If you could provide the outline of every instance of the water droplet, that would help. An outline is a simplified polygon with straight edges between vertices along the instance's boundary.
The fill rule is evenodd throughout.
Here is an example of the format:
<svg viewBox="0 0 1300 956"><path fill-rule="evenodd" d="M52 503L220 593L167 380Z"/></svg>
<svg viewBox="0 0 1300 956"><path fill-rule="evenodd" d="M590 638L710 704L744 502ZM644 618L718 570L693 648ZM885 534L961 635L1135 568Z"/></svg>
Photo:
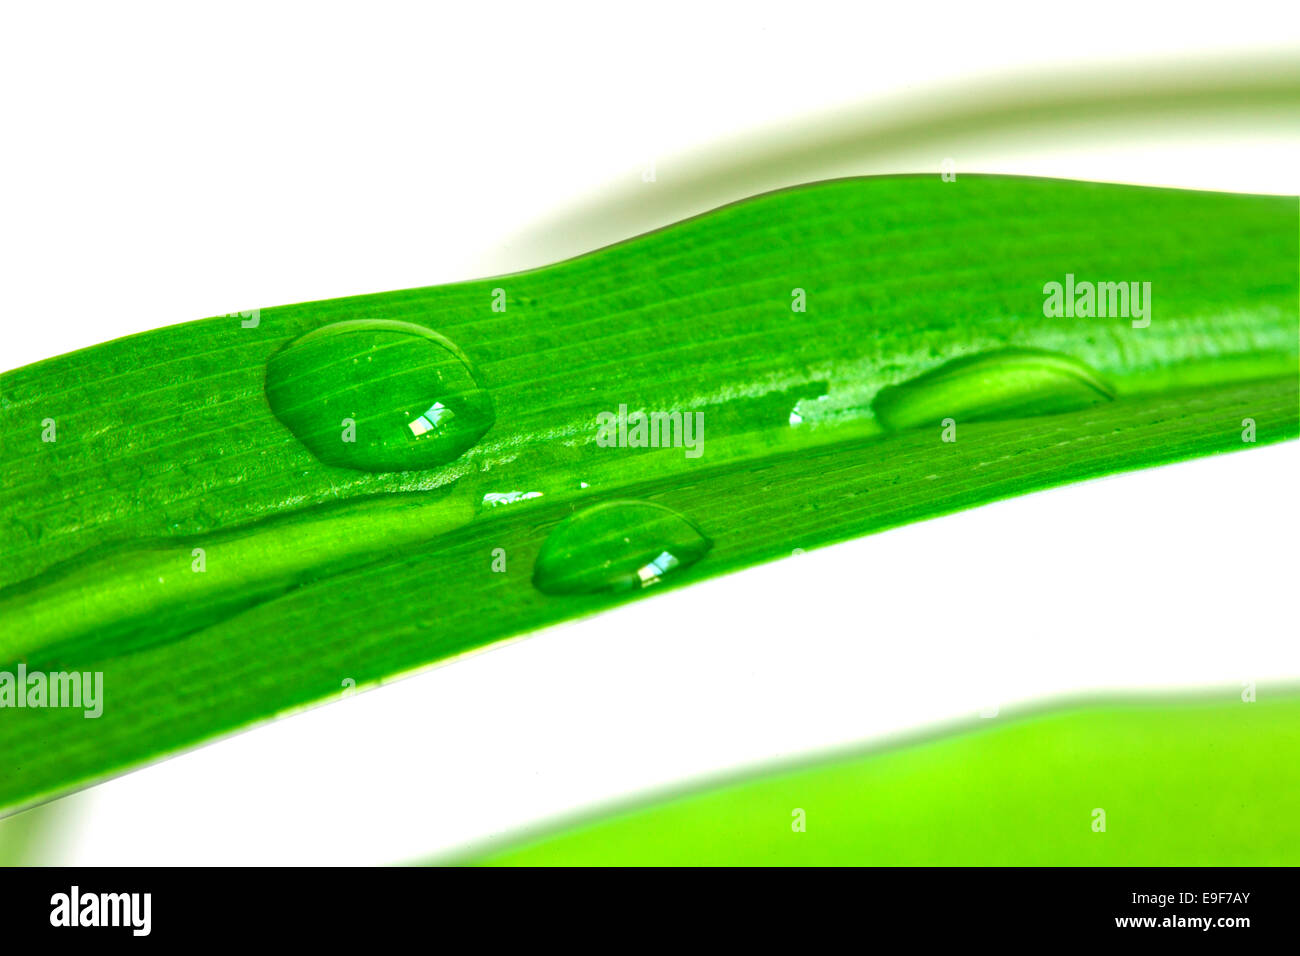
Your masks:
<svg viewBox="0 0 1300 956"><path fill-rule="evenodd" d="M272 411L317 458L326 464L378 472L428 469L455 460L476 443L495 421L492 402L471 362L450 340L420 325L388 320L354 320L328 325L299 337L270 357L265 389Z"/></svg>
<svg viewBox="0 0 1300 956"><path fill-rule="evenodd" d="M544 543L534 566L533 582L538 589L549 594L580 594L638 589L652 586L665 576L692 565L708 552L713 543L689 520L665 506L639 501L613 501L586 508L558 523Z"/></svg>
<svg viewBox="0 0 1300 956"><path fill-rule="evenodd" d="M524 492L518 491L496 492L484 494L482 502L485 507L493 507L510 504L543 496L543 492L535 491Z"/></svg>
<svg viewBox="0 0 1300 956"><path fill-rule="evenodd" d="M939 423L945 418L968 421L1016 418L1063 413L1113 400L1115 390L1091 367L1067 355L1043 350L1007 349L958 358L903 383L883 388L876 396L871 407L881 424L888 429L903 429Z"/></svg>
<svg viewBox="0 0 1300 956"><path fill-rule="evenodd" d="M294 587L420 547L473 520L471 500L441 491L387 494L322 504L196 537L145 539L94 548L0 591L0 664L22 658L64 665L126 653L174 640L284 593ZM205 571L194 574L193 553L196 546L204 549Z"/></svg>

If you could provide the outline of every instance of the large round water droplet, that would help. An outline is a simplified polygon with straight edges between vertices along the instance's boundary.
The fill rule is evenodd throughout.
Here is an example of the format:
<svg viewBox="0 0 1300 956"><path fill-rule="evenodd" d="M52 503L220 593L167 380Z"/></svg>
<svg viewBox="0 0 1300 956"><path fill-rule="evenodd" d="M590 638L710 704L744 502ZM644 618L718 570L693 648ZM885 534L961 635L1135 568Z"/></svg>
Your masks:
<svg viewBox="0 0 1300 956"><path fill-rule="evenodd" d="M317 458L327 464L378 472L428 469L453 461L474 445L494 423L493 404L470 361L451 341L427 328L406 322L379 320L356 320L332 324L303 335L273 355L267 365L266 392L272 411Z"/></svg>
<svg viewBox="0 0 1300 956"><path fill-rule="evenodd" d="M542 546L534 567L533 584L547 594L580 594L645 588L699 560L713 545L693 522L667 507L642 501L614 501L593 506L569 516L554 528Z"/></svg>

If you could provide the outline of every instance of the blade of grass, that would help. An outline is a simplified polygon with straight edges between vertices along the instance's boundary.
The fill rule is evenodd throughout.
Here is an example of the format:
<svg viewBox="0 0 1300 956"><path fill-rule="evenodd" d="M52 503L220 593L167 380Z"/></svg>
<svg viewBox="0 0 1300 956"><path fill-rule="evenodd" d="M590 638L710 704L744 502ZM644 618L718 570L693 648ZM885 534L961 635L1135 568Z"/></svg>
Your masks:
<svg viewBox="0 0 1300 956"><path fill-rule="evenodd" d="M0 583L32 589L52 567L98 548L127 547L143 539L241 535L257 521L356 496L441 489L476 509L469 523L351 570L320 576L239 613L196 611L185 635L160 643L93 629L70 653L22 636L27 661L104 672L105 718L85 721L79 711L12 710L0 724L0 750L15 771L0 781L0 806L16 806L284 711L518 634L628 597L543 595L530 585L533 559L550 529L580 505L627 497L660 502L692 518L714 542L713 551L676 581L730 571L783 554L1058 483L1242 446L1242 419L1253 419L1260 444L1297 434L1296 200L993 177L964 177L958 185L918 176L831 182L765 196L567 263L502 279L263 310L253 328L236 316L177 326L40 363L0 377L0 419L5 437ZM331 322L363 317L416 322L444 334L477 363L496 408L496 425L460 459L427 471L375 474L322 465L269 412L262 384L268 357L293 337ZM937 429L882 433L871 409L876 394L958 357L1002 348L1048 349L1082 361L1115 386L1116 401L1070 414L964 425L956 444L941 443ZM1154 283L1153 323L1135 330L1128 319L1044 318L1042 285L1066 275ZM620 407L705 412L707 453L693 460L677 449L608 449L596 445L597 415ZM515 492L541 495L495 508L483 496ZM39 441L45 419L56 420L58 441ZM490 570L495 548L509 557L506 574ZM793 289L807 294L807 312L791 311Z"/></svg>
<svg viewBox="0 0 1300 956"><path fill-rule="evenodd" d="M1300 856L1300 823L1291 809L1300 777L1300 696L1265 694L1248 706L1229 694L1223 699L1103 702L988 722L950 734L747 777L592 819L465 857L489 865L555 865L1252 866L1293 865Z"/></svg>

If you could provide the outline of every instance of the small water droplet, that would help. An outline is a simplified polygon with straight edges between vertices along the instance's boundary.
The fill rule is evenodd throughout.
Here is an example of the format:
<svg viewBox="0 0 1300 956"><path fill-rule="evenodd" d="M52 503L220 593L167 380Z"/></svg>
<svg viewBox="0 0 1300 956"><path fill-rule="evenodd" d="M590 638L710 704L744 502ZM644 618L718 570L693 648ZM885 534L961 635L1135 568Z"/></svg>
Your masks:
<svg viewBox="0 0 1300 956"><path fill-rule="evenodd" d="M1115 391L1093 368L1067 355L1043 350L1007 349L958 358L905 382L882 389L872 402L873 413L885 428L897 430L938 423L947 417L966 422L1057 414L1076 410L1113 400Z"/></svg>
<svg viewBox="0 0 1300 956"><path fill-rule="evenodd" d="M713 543L687 518L664 506L642 501L613 501L586 508L558 523L543 544L534 567L533 584L547 594L580 594L641 589L659 582L665 575L677 572L695 563L709 551Z"/></svg>
<svg viewBox="0 0 1300 956"><path fill-rule="evenodd" d="M454 343L430 329L410 323L384 320L352 320L326 326L299 337L272 356L267 367L266 394L273 412L318 459L327 464L374 472L428 469L455 460L471 448L494 423L493 404L472 363ZM344 419L356 422L344 431Z"/></svg>
<svg viewBox="0 0 1300 956"><path fill-rule="evenodd" d="M507 492L496 492L484 494L482 501L484 507L493 507L515 503L526 500L542 497L544 493L537 491L511 491Z"/></svg>

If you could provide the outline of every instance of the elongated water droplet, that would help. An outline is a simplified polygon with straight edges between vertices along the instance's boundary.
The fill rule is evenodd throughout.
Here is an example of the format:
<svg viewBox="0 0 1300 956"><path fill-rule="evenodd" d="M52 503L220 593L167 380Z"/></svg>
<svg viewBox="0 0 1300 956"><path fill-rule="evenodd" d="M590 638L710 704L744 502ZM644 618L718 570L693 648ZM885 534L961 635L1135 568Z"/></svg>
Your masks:
<svg viewBox="0 0 1300 956"><path fill-rule="evenodd" d="M510 491L508 492L492 492L483 494L482 504L485 508L492 508L512 504L526 500L543 497L543 493L538 491Z"/></svg>
<svg viewBox="0 0 1300 956"><path fill-rule="evenodd" d="M491 399L471 362L450 340L420 325L386 320L355 320L329 325L301 336L273 355L267 365L266 392L272 411L317 458L327 464L375 472L427 469L453 461L475 444L495 421Z"/></svg>
<svg viewBox="0 0 1300 956"><path fill-rule="evenodd" d="M580 594L645 588L699 560L713 544L692 522L671 509L653 503L636 501L615 501L596 505L571 515L554 528L542 546L534 568L533 581L538 589L549 594Z"/></svg>
<svg viewBox="0 0 1300 956"><path fill-rule="evenodd" d="M173 640L276 596L306 581L322 578L424 545L472 520L474 507L468 498L439 491L389 494L330 503L199 536L140 540L94 549L0 591L0 664L22 658L75 665L98 656L115 655Z"/></svg>
<svg viewBox="0 0 1300 956"><path fill-rule="evenodd" d="M880 423L888 429L901 429L936 424L947 418L970 421L1027 417L1068 412L1112 400L1115 392L1095 370L1068 355L1043 350L1007 349L958 358L906 382L884 388L875 397L872 408Z"/></svg>

